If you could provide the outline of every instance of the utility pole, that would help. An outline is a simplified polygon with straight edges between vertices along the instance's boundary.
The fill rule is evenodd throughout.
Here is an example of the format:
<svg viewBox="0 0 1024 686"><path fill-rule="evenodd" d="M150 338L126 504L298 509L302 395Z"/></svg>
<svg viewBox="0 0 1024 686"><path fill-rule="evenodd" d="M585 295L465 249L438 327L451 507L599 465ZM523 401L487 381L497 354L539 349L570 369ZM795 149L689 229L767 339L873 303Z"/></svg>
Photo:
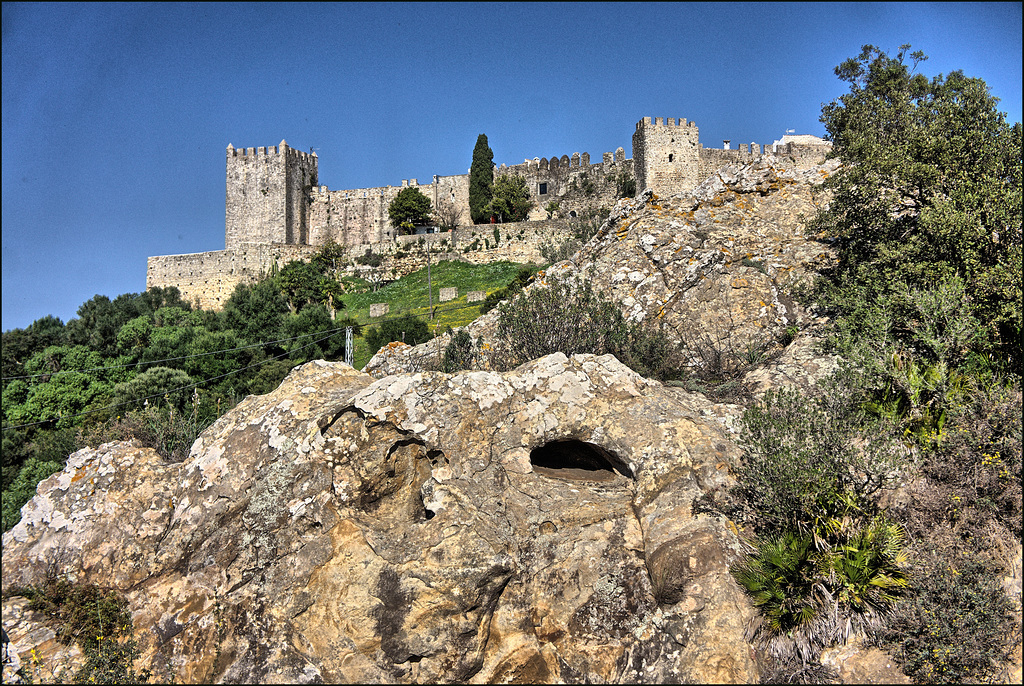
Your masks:
<svg viewBox="0 0 1024 686"><path fill-rule="evenodd" d="M426 243L427 255L428 277L428 307L430 320L434 319L433 318L432 293L431 266L431 242L429 239Z"/></svg>

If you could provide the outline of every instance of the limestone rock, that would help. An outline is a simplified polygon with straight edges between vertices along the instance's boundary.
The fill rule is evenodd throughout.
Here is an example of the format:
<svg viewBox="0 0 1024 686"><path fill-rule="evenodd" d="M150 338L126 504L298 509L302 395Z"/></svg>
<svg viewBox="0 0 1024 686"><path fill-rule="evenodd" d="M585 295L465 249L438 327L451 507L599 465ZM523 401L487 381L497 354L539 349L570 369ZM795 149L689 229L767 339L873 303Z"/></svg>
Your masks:
<svg viewBox="0 0 1024 686"><path fill-rule="evenodd" d="M715 338L730 338L735 349L771 343L786 327L809 324L813 318L789 297L795 285L835 259L830 246L805 235L803 219L813 216L822 200L815 190L837 167L835 160L804 170L784 166L782 160L766 155L750 165L723 167L692 191L661 199L648 190L636 198L620 200L599 232L571 260L554 265L528 288L544 287L545 277L580 277L590 281L632 321L659 322L676 341L692 340L697 333ZM437 368L437 351L444 347L434 343L390 354L387 364L408 370ZM494 344L494 320L486 319L467 326L472 336ZM376 377L389 373L376 358L365 369Z"/></svg>
<svg viewBox="0 0 1024 686"><path fill-rule="evenodd" d="M183 463L165 464L151 451L120 442L77 452L62 472L43 482L15 528L3 535L3 589L41 581L49 569L122 591L129 602L143 656L136 668L150 667L156 678L186 682L653 682L754 682L759 677L743 632L754 611L727 571L741 551L731 522L691 511L694 497L728 484L739 452L731 436L739 408L713 405L702 396L643 379L610 356L554 354L508 372L414 373L375 379L340 363L314 362L295 369L274 393L249 397L202 434ZM5 626L18 614L19 598L4 600Z"/></svg>

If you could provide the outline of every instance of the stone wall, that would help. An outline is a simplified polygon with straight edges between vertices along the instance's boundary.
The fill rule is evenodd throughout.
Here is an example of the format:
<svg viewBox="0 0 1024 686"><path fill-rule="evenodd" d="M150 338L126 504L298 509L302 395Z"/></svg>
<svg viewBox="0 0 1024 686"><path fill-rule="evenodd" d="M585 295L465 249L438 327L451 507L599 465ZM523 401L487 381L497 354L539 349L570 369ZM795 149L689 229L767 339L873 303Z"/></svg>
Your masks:
<svg viewBox="0 0 1024 686"><path fill-rule="evenodd" d="M395 240L351 246L348 253L351 263L348 270L355 275L363 275L369 268L354 265L354 259L369 250L385 258L378 272L390 281L425 267L427 263L427 246L443 252L432 254L433 263L447 259L483 264L505 260L520 263L541 263L540 244L564 240L571 230L569 221L554 219L531 222L469 226L456 231L453 246L451 233L430 234L421 236L400 236ZM150 257L147 270L147 288L177 286L183 299L203 309L221 309L239 283L252 283L276 265L279 269L292 260L309 260L318 251L319 246L247 243L222 251ZM494 245L494 227L499 230L498 246Z"/></svg>
<svg viewBox="0 0 1024 686"><path fill-rule="evenodd" d="M469 176L464 175L434 176L431 183L419 184L416 179L402 181L402 186L387 186L347 190L331 190L323 185L312 190L309 214L309 244L320 245L332 240L342 245L353 246L395 240L396 232L389 222L388 206L404 187L417 187L431 202L434 208L441 199L451 200L462 210L464 219L469 219ZM589 153L550 158L536 158L517 165L502 165L494 169L494 176L513 174L523 177L535 203L527 220L544 220L548 216L544 208L551 201L559 202L562 216L571 217L580 215L589 208L611 207L616 200L618 176L623 174L635 178L632 159L627 159L621 146L615 153L605 152L601 161L591 164Z"/></svg>
<svg viewBox="0 0 1024 686"><path fill-rule="evenodd" d="M146 288L176 286L180 291L183 299L203 309L220 309L239 283L251 283L270 270L275 263L279 268L293 260L309 260L318 248L311 246L300 245L243 243L227 250L179 255L154 256L148 258Z"/></svg>
<svg viewBox="0 0 1024 686"><path fill-rule="evenodd" d="M699 143L699 130L695 123L682 119L655 117L653 123L651 117L644 117L637 123L633 138L633 156L638 193L649 187L661 196L694 188L700 181L698 171Z"/></svg>
<svg viewBox="0 0 1024 686"><path fill-rule="evenodd" d="M226 155L225 245L229 249L244 243L307 243L307 193L317 182L317 159L315 153L307 154L290 148L283 139L279 146L236 149L229 144Z"/></svg>

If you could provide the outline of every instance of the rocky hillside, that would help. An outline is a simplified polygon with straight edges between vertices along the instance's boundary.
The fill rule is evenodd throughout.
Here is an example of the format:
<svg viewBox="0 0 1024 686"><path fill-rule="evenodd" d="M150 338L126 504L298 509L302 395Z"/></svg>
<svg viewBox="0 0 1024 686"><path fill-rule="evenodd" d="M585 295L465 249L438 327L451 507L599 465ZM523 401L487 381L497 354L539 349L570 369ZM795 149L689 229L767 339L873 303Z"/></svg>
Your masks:
<svg viewBox="0 0 1024 686"><path fill-rule="evenodd" d="M3 536L4 621L14 655L36 680L66 681L84 658L77 648L55 641L55 625L30 608L18 589L59 577L116 589L127 599L141 656L136 665L162 680L186 682L756 682L760 672L745 633L755 611L727 570L743 552L733 524L693 506L702 495L727 487L740 453L734 438L741 408L642 378L610 356L553 354L509 371L433 372L445 341L415 347L393 345L371 362L372 376L339 363L315 362L296 368L272 394L250 397L202 434L183 463L166 463L155 452L122 442L74 453L63 471L42 482L18 525ZM547 276L585 275L619 303L634 321L662 320L680 341L694 328L759 343L809 316L784 295L829 253L827 247L804 237L798 216L815 208L814 187L831 167L793 173L770 159L743 169L725 168L692 194L660 199L648 194L619 204L599 234L572 259L552 267ZM807 385L832 367L813 353L810 337L798 336L781 357L746 379L759 391L783 384ZM474 336L493 337L494 312L470 325Z"/></svg>
<svg viewBox="0 0 1024 686"><path fill-rule="evenodd" d="M554 265L533 287L544 287L545 278L584 278L621 307L630 320L662 323L671 337L684 343L704 334L714 339L728 338L736 349L769 345L789 326L809 323L812 318L787 295L814 271L833 259L830 246L805 235L803 221L818 208L817 186L837 168L834 161L802 171L784 166L781 161L768 155L750 166L725 166L690 193L660 199L648 191L634 199L621 199L597 235L570 260ZM370 361L365 370L376 376L403 371L436 368L438 356L449 340L444 337L414 349L394 344ZM492 343L498 314L492 311L467 327L474 337Z"/></svg>
<svg viewBox="0 0 1024 686"><path fill-rule="evenodd" d="M118 589L128 597L144 664L159 677L187 682L662 681L751 682L758 674L742 632L753 611L727 571L740 550L734 529L726 521L693 512L693 499L725 484L738 452L730 436L738 408L713 405L701 396L644 380L612 358L555 354L509 372L421 373L375 380L340 363L313 362L296 369L273 394L250 397L203 434L182 464L166 464L154 452L118 442L72 455L65 470L42 483L17 527L3 536L4 591L58 574ZM61 656L42 624L16 597L7 599L3 615L16 651L34 649L58 673Z"/></svg>

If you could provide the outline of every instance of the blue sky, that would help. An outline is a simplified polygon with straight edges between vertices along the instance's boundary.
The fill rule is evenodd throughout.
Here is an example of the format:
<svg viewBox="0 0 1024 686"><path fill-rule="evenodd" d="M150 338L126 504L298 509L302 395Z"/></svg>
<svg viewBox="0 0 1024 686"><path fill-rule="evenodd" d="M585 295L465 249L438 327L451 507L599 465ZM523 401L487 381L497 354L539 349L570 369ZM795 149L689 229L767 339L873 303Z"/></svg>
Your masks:
<svg viewBox="0 0 1024 686"><path fill-rule="evenodd" d="M632 131L642 116L684 117L697 123L705 147L721 147L722 141L771 143L788 129L821 135L820 106L846 92L832 68L870 43L892 54L904 42L930 55L919 71L929 76L958 69L985 80L1012 122L1021 120L1021 4L602 3L456 4L32 4L4 3L2 10L2 329L20 328L49 313L67 322L91 296L143 291L147 256L224 249L225 148L275 145L284 138L293 147L318 151L320 183L336 189L400 184L402 179L466 173L478 133L487 133L496 163L515 164L528 158L587 152L594 158L621 145L630 156Z"/></svg>

